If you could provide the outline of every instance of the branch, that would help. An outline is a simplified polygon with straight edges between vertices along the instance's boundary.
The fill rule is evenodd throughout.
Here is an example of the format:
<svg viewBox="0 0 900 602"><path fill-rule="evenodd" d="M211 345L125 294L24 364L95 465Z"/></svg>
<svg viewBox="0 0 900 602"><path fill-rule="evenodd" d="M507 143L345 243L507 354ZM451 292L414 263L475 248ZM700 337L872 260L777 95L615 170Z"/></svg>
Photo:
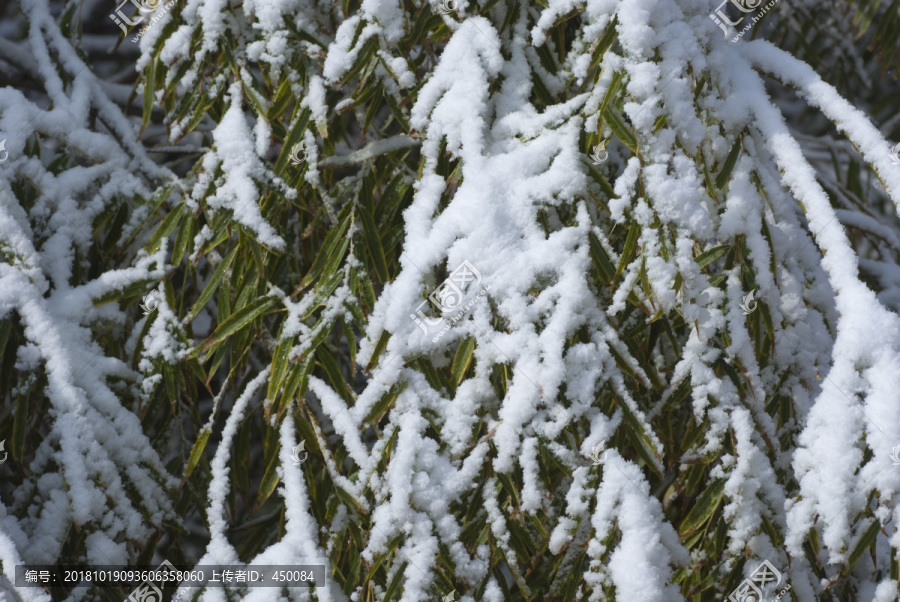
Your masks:
<svg viewBox="0 0 900 602"><path fill-rule="evenodd" d="M363 148L346 155L335 155L327 157L317 163L320 169L334 169L354 164L363 162L383 154L406 148L413 148L420 145L422 141L410 137L406 135L398 135L393 137L373 142Z"/></svg>

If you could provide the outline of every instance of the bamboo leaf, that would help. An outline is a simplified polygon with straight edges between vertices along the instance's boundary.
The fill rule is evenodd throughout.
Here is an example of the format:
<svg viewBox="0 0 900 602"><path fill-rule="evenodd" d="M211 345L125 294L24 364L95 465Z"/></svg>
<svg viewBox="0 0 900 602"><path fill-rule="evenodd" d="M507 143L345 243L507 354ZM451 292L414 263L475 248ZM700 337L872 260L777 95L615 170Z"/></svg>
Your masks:
<svg viewBox="0 0 900 602"><path fill-rule="evenodd" d="M383 331L376 345L366 369L368 373L371 369L377 365L380 356L386 347L389 339L390 339L390 333L386 331Z"/></svg>
<svg viewBox="0 0 900 602"><path fill-rule="evenodd" d="M269 451L270 455L252 511L255 514L269 498L274 491L280 481L277 470L279 463L278 448L274 446Z"/></svg>
<svg viewBox="0 0 900 602"><path fill-rule="evenodd" d="M611 259L594 232L589 232L589 250L592 261L600 276L603 283L608 285L613 279L616 273L616 268L612 263Z"/></svg>
<svg viewBox="0 0 900 602"><path fill-rule="evenodd" d="M602 100L598 112L602 119L604 118L613 98L614 98L624 78L624 72L618 71L613 74L610 83Z"/></svg>
<svg viewBox="0 0 900 602"><path fill-rule="evenodd" d="M284 146L275 165L274 171L279 175L282 175L291 158L294 147L303 139L303 135L306 129L311 112L308 108L303 108L300 112L295 121L286 140L284 142Z"/></svg>
<svg viewBox="0 0 900 602"><path fill-rule="evenodd" d="M618 34L616 29L618 22L618 15L616 15L607 27L602 36L595 47L592 59L588 72L594 69L601 61L606 52L612 45ZM608 101L604 98L604 108ZM603 115L603 109L599 114Z"/></svg>
<svg viewBox="0 0 900 602"><path fill-rule="evenodd" d="M638 150L637 140L634 135L626 125L623 119L611 105L607 107L604 115L605 119L614 135L634 153L637 154Z"/></svg>
<svg viewBox="0 0 900 602"><path fill-rule="evenodd" d="M269 385L267 395L268 402L272 402L281 386L283 378L287 368L288 356L292 348L294 342L292 338L283 338L278 343L276 347L270 371Z"/></svg>
<svg viewBox="0 0 900 602"><path fill-rule="evenodd" d="M187 208L187 204L179 204L170 212L151 238L146 247L150 253L156 251L162 239L168 237L178 224L186 212Z"/></svg>
<svg viewBox="0 0 900 602"><path fill-rule="evenodd" d="M726 253L731 247L730 245L721 245L708 249L695 258L696 261L700 269L702 269Z"/></svg>
<svg viewBox="0 0 900 602"><path fill-rule="evenodd" d="M146 216L142 221L138 228L134 229L129 237L121 247L126 248L134 241L136 236L140 233L149 221L154 217L161 206L168 198L175 187L174 185L169 185L157 191L147 204L149 208Z"/></svg>
<svg viewBox="0 0 900 602"><path fill-rule="evenodd" d="M386 260L380 237L372 214L371 205L360 204L360 215L363 228L363 232L364 238L376 271L381 282L386 283L389 279Z"/></svg>
<svg viewBox="0 0 900 602"><path fill-rule="evenodd" d="M865 551L874 543L881 528L879 520L875 518L860 538L849 555L847 565L845 570L848 574L852 570L857 561L861 558Z"/></svg>
<svg viewBox="0 0 900 602"><path fill-rule="evenodd" d="M312 266L307 274L301 281L300 288L306 288L321 272L325 267L339 243L349 227L351 215L349 203L342 211L339 217L340 221L337 228L332 228L325 240Z"/></svg>
<svg viewBox="0 0 900 602"><path fill-rule="evenodd" d="M403 590L403 577L408 563L404 561L397 570L390 584L386 590L383 598L383 602L389 602L395 598L399 599L400 596Z"/></svg>
<svg viewBox="0 0 900 602"><path fill-rule="evenodd" d="M619 263L613 278L616 281L624 269L633 258L636 252L638 238L641 231L641 226L634 220L629 229L628 234Z"/></svg>
<svg viewBox="0 0 900 602"><path fill-rule="evenodd" d="M721 171L716 179L716 187L719 189L724 189L725 185L728 181L740 153L741 141L738 137L728 155Z"/></svg>
<svg viewBox="0 0 900 602"><path fill-rule="evenodd" d="M459 386L472 363L473 359L473 354L475 346L475 339L471 337L466 337L459 345L453 360L451 371L454 386Z"/></svg>
<svg viewBox="0 0 900 602"><path fill-rule="evenodd" d="M201 345L192 351L187 357L195 357L213 345L221 342L235 332L244 327L264 312L276 305L279 300L273 297L263 297L251 302L244 307L230 315L226 320L222 322L211 336Z"/></svg>
<svg viewBox="0 0 900 602"><path fill-rule="evenodd" d="M13 433L12 452L14 457L19 458L24 458L25 439L27 430L29 403L29 399L27 395L20 393L16 398L16 404L13 425Z"/></svg>
<svg viewBox="0 0 900 602"><path fill-rule="evenodd" d="M191 474L199 462L211 434L211 428L207 427L202 430L190 453L188 462L185 470L183 479L187 479Z"/></svg>
<svg viewBox="0 0 900 602"><path fill-rule="evenodd" d="M230 266L232 261L240 248L236 245L218 265L212 276L203 291L194 304L187 318L187 322L192 322L207 304L219 286L224 275Z"/></svg>
<svg viewBox="0 0 900 602"><path fill-rule="evenodd" d="M681 524L679 529L682 539L694 534L702 528L715 512L724 494L724 480L718 479L713 481L699 498Z"/></svg>
<svg viewBox="0 0 900 602"><path fill-rule="evenodd" d="M155 89L157 60L154 59L150 60L144 80L143 107L143 113L141 127L137 137L140 138L150 121L152 113L154 95Z"/></svg>

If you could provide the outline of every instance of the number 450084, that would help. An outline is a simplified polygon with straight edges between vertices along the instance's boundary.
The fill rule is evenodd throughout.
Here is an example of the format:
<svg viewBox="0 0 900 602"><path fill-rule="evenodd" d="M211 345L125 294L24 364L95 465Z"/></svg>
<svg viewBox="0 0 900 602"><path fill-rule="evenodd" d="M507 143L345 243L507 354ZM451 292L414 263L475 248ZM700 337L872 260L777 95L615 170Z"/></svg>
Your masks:
<svg viewBox="0 0 900 602"><path fill-rule="evenodd" d="M273 579L275 581L299 582L314 581L313 571L292 570L279 570L274 572Z"/></svg>

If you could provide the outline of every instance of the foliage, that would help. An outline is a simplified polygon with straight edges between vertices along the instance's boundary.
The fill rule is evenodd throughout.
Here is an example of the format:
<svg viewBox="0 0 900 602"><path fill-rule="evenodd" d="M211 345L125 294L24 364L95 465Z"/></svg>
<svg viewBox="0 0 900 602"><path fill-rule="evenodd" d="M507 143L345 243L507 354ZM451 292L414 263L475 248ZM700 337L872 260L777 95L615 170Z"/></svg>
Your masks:
<svg viewBox="0 0 900 602"><path fill-rule="evenodd" d="M894 41L879 22L895 23L898 4L836 3L858 11L849 27L836 13L820 19L811 2L764 17L751 41L724 41L705 1L458 1L450 12L433 0L174 1L139 37L114 38L106 2L32 0L5 12L11 41L0 44L0 124L10 154L0 181L0 437L7 439L0 560L10 581L16 564L291 563L323 558L331 582L311 595L323 600L425 600L455 593L466 600L716 600L728 595L765 558L780 568L794 600L893 600L898 590L898 477L889 455L899 441L900 287L900 170L867 112L897 133L896 109L879 96L897 86L880 75L895 68ZM479 271L471 309L445 321L427 298L466 260ZM819 39L841 38L856 26L851 68L821 56ZM227 599L310 599L308 592L234 588ZM52 592L58 598L121 600L123 591L86 588ZM290 458L301 440L310 454L298 468ZM161 301L147 313L139 305L156 289ZM804 60L861 108L845 102ZM48 599L35 589L16 589L25 599ZM607 162L591 161L599 144L610 153ZM126 87L121 73L136 66L137 78ZM193 599L225 599L197 589Z"/></svg>

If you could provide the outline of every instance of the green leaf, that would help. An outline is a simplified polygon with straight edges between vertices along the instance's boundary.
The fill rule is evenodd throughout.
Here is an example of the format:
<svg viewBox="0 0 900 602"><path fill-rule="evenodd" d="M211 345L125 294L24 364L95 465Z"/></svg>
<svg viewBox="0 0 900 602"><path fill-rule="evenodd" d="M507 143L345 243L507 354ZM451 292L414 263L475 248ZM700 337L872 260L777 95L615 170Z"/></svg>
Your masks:
<svg viewBox="0 0 900 602"><path fill-rule="evenodd" d="M762 219L761 226L763 235L766 239L770 252L770 269L776 284L778 279L777 256L770 232L767 223L767 219Z"/></svg>
<svg viewBox="0 0 900 602"><path fill-rule="evenodd" d="M382 597L383 602L389 602L395 598L399 598L403 590L403 577L408 563L404 561L397 570L390 584L386 590L383 599Z"/></svg>
<svg viewBox="0 0 900 602"><path fill-rule="evenodd" d="M343 279L343 274L339 272L339 268L349 248L351 241L349 237L342 240L334 254L330 257L328 262L322 272L321 278L326 281L326 286L332 292Z"/></svg>
<svg viewBox="0 0 900 602"><path fill-rule="evenodd" d="M374 349L369 362L366 368L366 372L368 372L378 364L378 359L386 347L391 335L388 331L383 331Z"/></svg>
<svg viewBox="0 0 900 602"><path fill-rule="evenodd" d="M623 119L613 107L609 105L604 114L605 119L614 135L634 153L637 154L638 150L637 140L633 134L626 125Z"/></svg>
<svg viewBox="0 0 900 602"><path fill-rule="evenodd" d="M351 404L353 400L352 394L346 384L342 373L334 356L325 344L316 349L316 357L320 362L325 371L329 381L336 392L343 398L346 403Z"/></svg>
<svg viewBox="0 0 900 602"><path fill-rule="evenodd" d="M141 280L132 283L121 289L113 290L107 292L93 301L93 306L98 306L115 301L136 297L141 295L147 291L148 286L155 281L149 280Z"/></svg>
<svg viewBox="0 0 900 602"><path fill-rule="evenodd" d="M20 392L16 397L16 404L13 425L13 430L12 453L15 458L24 458L24 447L29 411L29 396Z"/></svg>
<svg viewBox="0 0 900 602"><path fill-rule="evenodd" d="M245 78L241 78L242 91L250 104L255 110L257 114L265 119L268 112L263 99L266 95L264 91L255 89L254 86L256 83L252 75L250 75ZM234 69L236 78L241 77L241 73L239 69Z"/></svg>
<svg viewBox="0 0 900 602"><path fill-rule="evenodd" d="M818 531L814 526L810 528L808 534L808 542L813 552L817 556L820 552L819 540L818 535Z"/></svg>
<svg viewBox="0 0 900 602"><path fill-rule="evenodd" d="M291 367L288 373L280 401L277 405L273 406L272 411L277 414L283 407L287 407L296 394L302 400L305 394L309 376L313 367L314 355L310 354L307 358Z"/></svg>
<svg viewBox="0 0 900 602"><path fill-rule="evenodd" d="M196 228L197 222L191 219L186 226L178 229L174 243L171 262L174 265L178 265L189 247L191 245L196 234Z"/></svg>
<svg viewBox="0 0 900 602"><path fill-rule="evenodd" d="M348 203L340 213L338 227L332 228L326 237L324 242L312 266L306 276L301 280L300 287L302 289L310 285L324 268L338 244L349 228L351 221L350 203Z"/></svg>
<svg viewBox="0 0 900 602"><path fill-rule="evenodd" d="M721 245L708 249L695 258L696 261L700 269L702 269L726 253L731 248L730 245Z"/></svg>
<svg viewBox="0 0 900 602"><path fill-rule="evenodd" d="M284 78L277 92L273 103L268 113L268 121L272 122L280 118L293 96L291 86L291 82L289 78Z"/></svg>
<svg viewBox="0 0 900 602"><path fill-rule="evenodd" d="M727 157L723 167L716 179L716 187L719 189L723 189L728 181L740 153L741 139L738 138L732 148Z"/></svg>
<svg viewBox="0 0 900 602"><path fill-rule="evenodd" d="M359 210L360 216L363 227L363 234L369 254L372 259L376 272L381 282L386 283L389 279L387 269L387 264L382 244L374 219L372 212L371 204L367 204L359 203Z"/></svg>
<svg viewBox="0 0 900 602"><path fill-rule="evenodd" d="M607 27L603 35L595 47L592 60L588 72L595 68L601 61L606 52L611 46L615 40L618 34L616 27L618 22L618 15L616 15ZM608 102L604 99L604 105ZM615 82L615 75L612 81ZM599 112L602 116L603 111ZM612 84L609 88L613 88ZM616 86L619 84L616 81Z"/></svg>
<svg viewBox="0 0 900 602"><path fill-rule="evenodd" d="M223 277L240 247L236 245L219 264L213 274L202 293L194 304L187 318L187 322L192 322L206 305L220 284Z"/></svg>
<svg viewBox="0 0 900 602"><path fill-rule="evenodd" d="M279 463L278 450L278 446L273 446L270 451L271 455L264 473L252 512L255 514L259 509L268 499L274 491L280 481L277 471Z"/></svg>
<svg viewBox="0 0 900 602"><path fill-rule="evenodd" d="M653 296L653 292L646 269L646 257L642 257L640 270L639 271L639 279L641 286L646 298L652 303Z"/></svg>
<svg viewBox="0 0 900 602"><path fill-rule="evenodd" d="M769 537L773 544L780 547L782 544L782 539L777 528L764 513L761 517L763 530ZM724 523L720 523L720 526L724 527Z"/></svg>
<svg viewBox="0 0 900 602"><path fill-rule="evenodd" d="M206 427L201 432L191 451L187 465L185 470L183 479L187 479L191 474L198 463L208 442L211 432L211 427Z"/></svg>
<svg viewBox="0 0 900 602"><path fill-rule="evenodd" d="M309 108L303 108L294 123L287 138L284 142L284 146L274 168L275 173L281 176L285 168L290 161L294 146L302 140L311 114Z"/></svg>
<svg viewBox="0 0 900 602"><path fill-rule="evenodd" d="M294 337L289 338L282 338L277 345L274 354L270 374L267 398L269 402L273 401L281 385L287 366L288 360L288 356L294 344Z"/></svg>
<svg viewBox="0 0 900 602"><path fill-rule="evenodd" d="M175 405L178 398L178 389L176 383L175 370L171 365L165 364L162 369L163 379L166 391L166 397L171 405Z"/></svg>
<svg viewBox="0 0 900 602"><path fill-rule="evenodd" d="M630 226L627 237L620 260L614 275L614 280L617 280L619 276L634 256L636 252L638 238L641 231L641 226L635 220Z"/></svg>
<svg viewBox="0 0 900 602"><path fill-rule="evenodd" d="M377 36L371 34L364 43L354 63L342 80L343 84L348 83L361 73L365 67L369 64L379 47Z"/></svg>
<svg viewBox="0 0 900 602"><path fill-rule="evenodd" d="M862 535L854 547L849 556L847 566L845 570L847 574L852 570L855 564L862 556L865 551L874 544L881 527L880 521L876 518Z"/></svg>
<svg viewBox="0 0 900 602"><path fill-rule="evenodd" d="M69 5L60 18L60 29L63 35L67 38L71 38L73 19L79 7L78 5L73 3ZM85 64L90 60L85 57Z"/></svg>
<svg viewBox="0 0 900 602"><path fill-rule="evenodd" d="M531 81L535 96L540 103L547 107L552 106L556 104L556 100L552 93L536 72L532 69L531 74Z"/></svg>
<svg viewBox="0 0 900 602"><path fill-rule="evenodd" d="M0 320L0 357L2 357L6 350L7 343L9 342L9 336L12 330L12 320L7 317L7 319Z"/></svg>
<svg viewBox="0 0 900 602"><path fill-rule="evenodd" d="M152 253L156 251L162 239L168 237L178 224L187 211L187 205L183 203L178 205L168 214L163 222L155 232L146 246L147 253Z"/></svg>
<svg viewBox="0 0 900 602"><path fill-rule="evenodd" d="M459 343L452 363L451 372L454 386L459 386L472 363L473 359L473 354L475 346L475 339L471 337L467 337L466 339Z"/></svg>
<svg viewBox="0 0 900 602"><path fill-rule="evenodd" d="M231 314L226 320L222 322L211 336L201 345L192 351L187 357L195 357L210 347L222 341L235 332L244 327L263 313L280 302L277 298L271 297L262 297L251 302L239 310Z"/></svg>
<svg viewBox="0 0 900 602"><path fill-rule="evenodd" d="M157 61L155 56L149 63L144 81L143 106L143 111L141 127L137 137L140 138L150 121L152 113L154 93L155 91L156 71Z"/></svg>
<svg viewBox="0 0 900 602"><path fill-rule="evenodd" d="M607 198L611 199L616 196L613 188L602 174L591 164L585 161L588 169L588 174L600 187L602 191L606 194Z"/></svg>
<svg viewBox="0 0 900 602"><path fill-rule="evenodd" d="M368 103L368 107L365 114L363 126L363 131L368 132L372 125L376 116L383 106L382 97L382 88L378 85L375 89L375 93L373 99Z"/></svg>
<svg viewBox="0 0 900 602"><path fill-rule="evenodd" d="M598 112L602 120L604 118L612 100L615 96L624 78L624 74L622 71L618 71L613 74L608 87L601 102Z"/></svg>
<svg viewBox="0 0 900 602"><path fill-rule="evenodd" d="M593 232L589 232L589 250L592 261L599 274L604 285L608 285L612 280L616 273L616 268L612 263L611 259L597 236Z"/></svg>
<svg viewBox="0 0 900 602"><path fill-rule="evenodd" d="M726 273L720 273L710 278L709 281L710 285L714 287L719 287L723 283L724 283L727 278L728 274Z"/></svg>
<svg viewBox="0 0 900 602"><path fill-rule="evenodd" d="M682 523L679 529L680 534L683 539L694 534L699 531L715 512L723 496L725 483L724 480L716 480L711 483L700 497Z"/></svg>
<svg viewBox="0 0 900 602"><path fill-rule="evenodd" d="M143 342L149 331L152 324L155 320L158 313L154 312L148 316L144 323L138 338L131 360L133 366L137 367L143 348Z"/></svg>
<svg viewBox="0 0 900 602"><path fill-rule="evenodd" d="M648 434L650 427L642 422L625 401L621 400L618 405L622 410L624 420L627 426L626 432L632 443L632 447L648 468L659 474L659 453L656 449L651 438Z"/></svg>
<svg viewBox="0 0 900 602"><path fill-rule="evenodd" d="M396 387L386 394L377 402L373 406L366 419L366 423L370 423L377 420L383 413L387 411L400 394L401 388Z"/></svg>
<svg viewBox="0 0 900 602"><path fill-rule="evenodd" d="M175 187L174 185L169 185L157 191L147 204L149 208L146 216L142 221L139 227L134 229L128 239L122 244L122 248L127 248L133 241L151 219L155 217L158 210L171 194ZM142 201L144 200L139 197L136 197Z"/></svg>

